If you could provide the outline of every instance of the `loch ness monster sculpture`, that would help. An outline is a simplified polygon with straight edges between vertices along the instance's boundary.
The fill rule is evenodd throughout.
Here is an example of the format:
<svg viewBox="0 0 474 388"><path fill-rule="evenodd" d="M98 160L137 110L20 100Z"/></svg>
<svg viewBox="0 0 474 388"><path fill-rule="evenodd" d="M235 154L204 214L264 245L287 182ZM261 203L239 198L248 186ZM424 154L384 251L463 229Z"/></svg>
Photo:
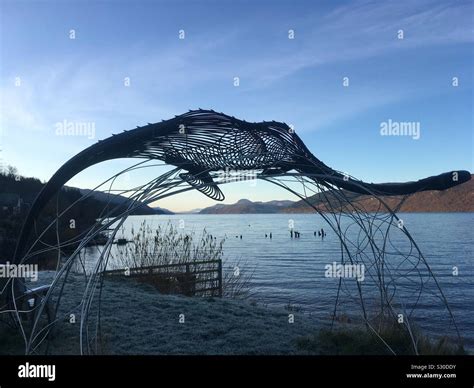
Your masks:
<svg viewBox="0 0 474 388"><path fill-rule="evenodd" d="M156 159L186 170L180 177L201 192L214 200L220 201L224 200L224 194L213 181L210 172L228 168L238 170L262 170L263 175L279 174L294 170L304 175L324 175L327 184L355 193L373 195L405 195L428 190L444 190L470 180L472 175L467 171L453 171L411 182L401 183L368 183L356 180L329 167L313 155L300 138L287 124L273 121L251 123L211 110L203 110L199 109L180 115L168 120L144 126L112 136L87 148L70 159L54 174L36 198L25 221L17 245L14 261L20 260L33 226L43 208L67 181L86 168L105 161L121 158L133 158Z"/></svg>
<svg viewBox="0 0 474 388"><path fill-rule="evenodd" d="M362 321L382 342L391 352L396 353L382 337L383 333L373 324L388 313L391 321L402 311L405 317L404 328L409 334L414 352L418 353L418 339L411 323L420 300L440 303L439 319L447 319L446 332L454 328L458 338L462 340L452 312L442 290L427 261L396 212L408 195L422 191L448 189L472 179L469 171L452 171L410 182L400 183L367 183L331 168L313 155L300 138L287 124L274 121L251 123L215 111L198 109L155 124L151 124L118 134L96 143L76 155L59 168L43 188L31 206L18 239L13 263L35 262L45 252L57 252L58 262L51 286L36 311L34 326L28 330L24 326L17 299L22 297L25 284L21 278L11 282L9 311L25 340L25 353L30 354L47 340L51 329L60 319L45 325L39 324L42 313L53 300L58 313L61 297L68 282L68 275L74 263L83 265L81 253L88 243L109 227L113 230L91 273L85 275L87 285L81 299L80 337L80 354L93 353L99 337L100 307L95 310L95 319L90 314L93 301L101 301L95 294L104 280L102 273L106 270L114 237L132 210L169 196L195 189L214 200L221 201L225 198L219 186L227 181L218 173L222 170L257 172L255 177L277 185L294 194L309 206L329 225L340 245L340 262L365 266L371 286L340 278L336 286L332 322L336 321L336 314L345 302L354 303L360 308ZM67 243L75 249L62 257L63 242L58 241L56 246L43 242L42 237L46 231L55 228L59 237L58 222L68 209L57 213L56 220L40 220L41 212L71 178L89 167L105 161L123 158L134 158L154 163L149 167L166 165L176 167L142 186L121 192L129 194L127 209L114 217L108 209L98 216L97 222ZM358 196L375 199L379 207L374 213L352 200ZM95 189L106 184L111 194L113 182L129 168L110 178ZM403 244L397 247L390 237L394 232L403 235ZM387 204L385 196L398 196L399 205ZM315 194L326 207L318 207L309 197ZM300 185L301 192L288 186L287 179ZM94 335L88 334L91 327L96 331ZM378 302L374 305L374 295L378 295ZM142 168L140 162L131 168ZM366 308L367 303L376 310ZM352 199L347 193L354 193ZM90 195L83 195L81 201Z"/></svg>

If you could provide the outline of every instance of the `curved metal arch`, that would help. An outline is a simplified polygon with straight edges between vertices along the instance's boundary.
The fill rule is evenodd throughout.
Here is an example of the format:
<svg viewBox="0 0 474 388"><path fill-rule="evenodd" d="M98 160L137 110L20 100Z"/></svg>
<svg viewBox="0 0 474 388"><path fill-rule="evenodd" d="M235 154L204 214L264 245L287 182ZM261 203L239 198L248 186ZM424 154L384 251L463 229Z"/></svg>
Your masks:
<svg viewBox="0 0 474 388"><path fill-rule="evenodd" d="M380 199L379 195L404 195L423 190L443 190L471 179L468 171L454 171L414 182L375 184L362 182L328 167L314 156L295 133L284 123L271 122L249 123L217 112L200 110L190 112L161 123L148 125L101 141L78 154L63 165L53 176L36 199L29 213L18 242L15 261L24 262L39 253L34 247L46 230L33 243L28 250L27 245L32 226L46 204L70 178L89 166L106 160L125 157L160 161L176 166L173 170L134 190L127 210L111 220L93 225L86 235L80 237L79 245L59 272L55 282L64 287L71 266L87 243L107 227L122 222L135 207L175 194L195 189L216 200L224 200L224 195L218 186L227 182L221 179L220 169L233 169L241 171L259 170L258 178L277 184L288 189L280 180L290 177L300 179L305 189L307 184L313 185L325 198L328 213L334 216L336 224L332 224L326 214L310 204L328 222L340 239L342 260L367 260L373 266L384 266L385 261L387 238L392 221L397 218L395 213ZM366 239L364 250L368 247L373 251L362 258L358 252L355 256L336 216L340 218L341 208L334 205L334 200L349 206L354 206L346 197L346 192L373 195L390 214L390 221L382 221L388 227L382 247L375 241L374 234L381 231L381 226L374 232L365 227L364 220L370 218L363 210L355 208L354 222L359 226ZM84 316L81 320L81 351L90 352L86 328L91 304L100 278L99 273L107 265L110 243L104 250L89 281L83 307ZM445 298L426 261L408 232L404 231L415 254L410 253L406 259L416 258L419 262L412 265L417 271L420 264L434 280L437 290L453 319ZM377 283L383 304L394 314L392 285L398 281L391 273L382 273L390 280ZM48 326L31 331L27 344L27 352L32 352L48 330ZM370 320L364 306L364 295L359 287L359 297L364 321L370 326ZM345 284L341 280L335 306L336 311L339 295ZM308 194L298 194L301 199L307 200ZM361 242L355 242L354 247L361 250ZM104 213L101 217L103 222L110 214ZM55 227L54 220L47 228ZM16 316L20 322L18 312L15 308ZM411 327L408 323L407 327L411 334ZM14 281L11 285L14 294ZM110 179L114 180L120 173Z"/></svg>
<svg viewBox="0 0 474 388"><path fill-rule="evenodd" d="M415 182L374 184L362 182L329 167L313 155L294 131L286 124L273 121L269 122L251 123L211 110L195 110L171 119L114 135L89 147L69 160L54 174L35 200L24 223L15 251L14 262L20 260L32 227L42 209L66 182L86 168L104 161L120 158L138 158L161 160L168 164L185 169L188 173L183 176L190 184L197 181L208 184L200 191L214 199L223 201L224 195L216 189L209 173L227 168L242 170L263 170L266 174L286 172L292 170L305 174L319 174L325 177L325 182L346 190L362 194L395 195L404 195L427 190L443 190L465 182L471 178L469 171L454 171L423 179Z"/></svg>

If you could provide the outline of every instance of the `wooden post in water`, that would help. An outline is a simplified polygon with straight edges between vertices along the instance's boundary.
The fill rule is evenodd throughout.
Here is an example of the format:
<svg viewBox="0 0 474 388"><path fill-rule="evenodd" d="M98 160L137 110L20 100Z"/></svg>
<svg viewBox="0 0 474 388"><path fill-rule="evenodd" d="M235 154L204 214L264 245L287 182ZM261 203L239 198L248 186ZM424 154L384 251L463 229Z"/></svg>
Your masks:
<svg viewBox="0 0 474 388"><path fill-rule="evenodd" d="M218 262L218 280L219 286L218 284L219 290L219 297L222 297L223 286L222 281L222 259L219 259Z"/></svg>

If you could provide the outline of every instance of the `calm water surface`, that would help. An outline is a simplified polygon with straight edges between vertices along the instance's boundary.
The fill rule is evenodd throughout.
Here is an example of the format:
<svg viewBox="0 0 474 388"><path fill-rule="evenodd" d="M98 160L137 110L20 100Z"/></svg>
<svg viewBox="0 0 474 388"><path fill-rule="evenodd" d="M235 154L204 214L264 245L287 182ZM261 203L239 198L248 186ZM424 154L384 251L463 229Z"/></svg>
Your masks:
<svg viewBox="0 0 474 388"><path fill-rule="evenodd" d="M248 215L184 215L132 216L125 222L125 235L129 236L131 228L138 229L144 219L151 226L164 225L169 221L178 226L184 221L184 232L194 231L199 235L205 227L208 232L219 239L226 237L224 246L225 270L231 270L238 262L241 269L255 271L250 284L255 298L270 306L297 305L304 311L324 318L331 316L337 291L338 279L325 277L325 265L334 261L339 262L341 257L339 239L318 214L252 214ZM470 213L413 213L399 215L423 254L446 296L468 349L474 350L474 270L472 250L474 223L474 214ZM432 334L445 332L447 313L437 297L428 295L435 284L431 281L426 287L427 295L419 302L416 312L417 324ZM357 289L355 279L340 297L343 302L341 309L350 314L361 310L357 306ZM414 273L399 281L408 288L402 299L409 308L420 280ZM362 288L368 299L377 297L376 289L368 276L363 283ZM406 236L395 232L391 236L394 247L409 247ZM294 222L294 226L301 234L300 239L291 239L288 227L290 218ZM328 234L323 240L312 233L322 227ZM357 239L355 230L348 233L351 239ZM458 275L453 277L453 267L457 267ZM273 238L264 238L271 233ZM389 255L386 260L393 260Z"/></svg>

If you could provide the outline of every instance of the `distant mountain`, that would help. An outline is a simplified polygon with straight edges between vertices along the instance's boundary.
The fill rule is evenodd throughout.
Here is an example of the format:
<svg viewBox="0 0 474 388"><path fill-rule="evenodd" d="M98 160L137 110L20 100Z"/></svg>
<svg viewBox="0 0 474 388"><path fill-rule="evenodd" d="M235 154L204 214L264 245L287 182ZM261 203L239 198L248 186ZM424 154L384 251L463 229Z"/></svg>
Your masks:
<svg viewBox="0 0 474 388"><path fill-rule="evenodd" d="M164 214L171 215L175 213L167 209L155 206L156 207L151 207L155 212L157 214Z"/></svg>
<svg viewBox="0 0 474 388"><path fill-rule="evenodd" d="M471 180L463 184L444 191L427 191L414 194L408 197L398 211L403 212L474 212L474 176ZM201 210L198 214L235 214L268 213L310 213L315 210L304 201L293 201L287 200L263 202L253 202L247 199L241 199L236 204L218 204ZM349 207L340 204L338 197L330 191L319 193L308 198L308 202L323 211L327 211L327 203L331 204L332 209L338 211L352 211ZM342 190L348 201L356 204L358 208L368 212L383 211L380 207L380 202L371 196L358 194ZM382 195L381 199L392 209L398 206L402 197L398 196L392 197Z"/></svg>
<svg viewBox="0 0 474 388"><path fill-rule="evenodd" d="M101 202L105 203L109 203L112 205L125 205L129 198L116 194L108 193L99 191L94 191L91 196L93 198ZM151 207L147 205L143 205L135 210L130 214L135 215L142 215L165 214L174 214L170 211L159 207ZM88 189L78 189L82 195L87 195L92 191Z"/></svg>
<svg viewBox="0 0 474 388"><path fill-rule="evenodd" d="M257 203L262 203L266 205L270 205L275 206L279 208L284 208L292 205L293 203L294 205L294 201L288 200L271 200L273 201L263 202L259 202Z"/></svg>
<svg viewBox="0 0 474 388"><path fill-rule="evenodd" d="M186 211L177 212L174 214L197 214L201 212L202 208L195 208L197 209L193 209Z"/></svg>
<svg viewBox="0 0 474 388"><path fill-rule="evenodd" d="M451 188L444 191L426 191L417 193L412 195L407 198L398 211L399 212L474 212L474 175L471 180L463 184ZM371 196L351 193L343 191L347 198L359 208L363 209L368 212L383 211L383 209L379 209L380 202ZM283 210L287 213L305 213L315 211L303 201L298 201ZM309 198L309 202L323 211L327 210L323 200L324 195L320 193ZM392 209L397 206L402 198L401 196L381 196L381 199ZM341 206L331 192L327 192L326 195L333 208L339 211L348 210Z"/></svg>
<svg viewBox="0 0 474 388"><path fill-rule="evenodd" d="M253 202L247 199L240 199L237 203L228 205L224 204L218 204L201 210L198 214L252 214L257 213L257 214L280 213L284 209L293 204L293 201L285 200L277 200L266 202Z"/></svg>

